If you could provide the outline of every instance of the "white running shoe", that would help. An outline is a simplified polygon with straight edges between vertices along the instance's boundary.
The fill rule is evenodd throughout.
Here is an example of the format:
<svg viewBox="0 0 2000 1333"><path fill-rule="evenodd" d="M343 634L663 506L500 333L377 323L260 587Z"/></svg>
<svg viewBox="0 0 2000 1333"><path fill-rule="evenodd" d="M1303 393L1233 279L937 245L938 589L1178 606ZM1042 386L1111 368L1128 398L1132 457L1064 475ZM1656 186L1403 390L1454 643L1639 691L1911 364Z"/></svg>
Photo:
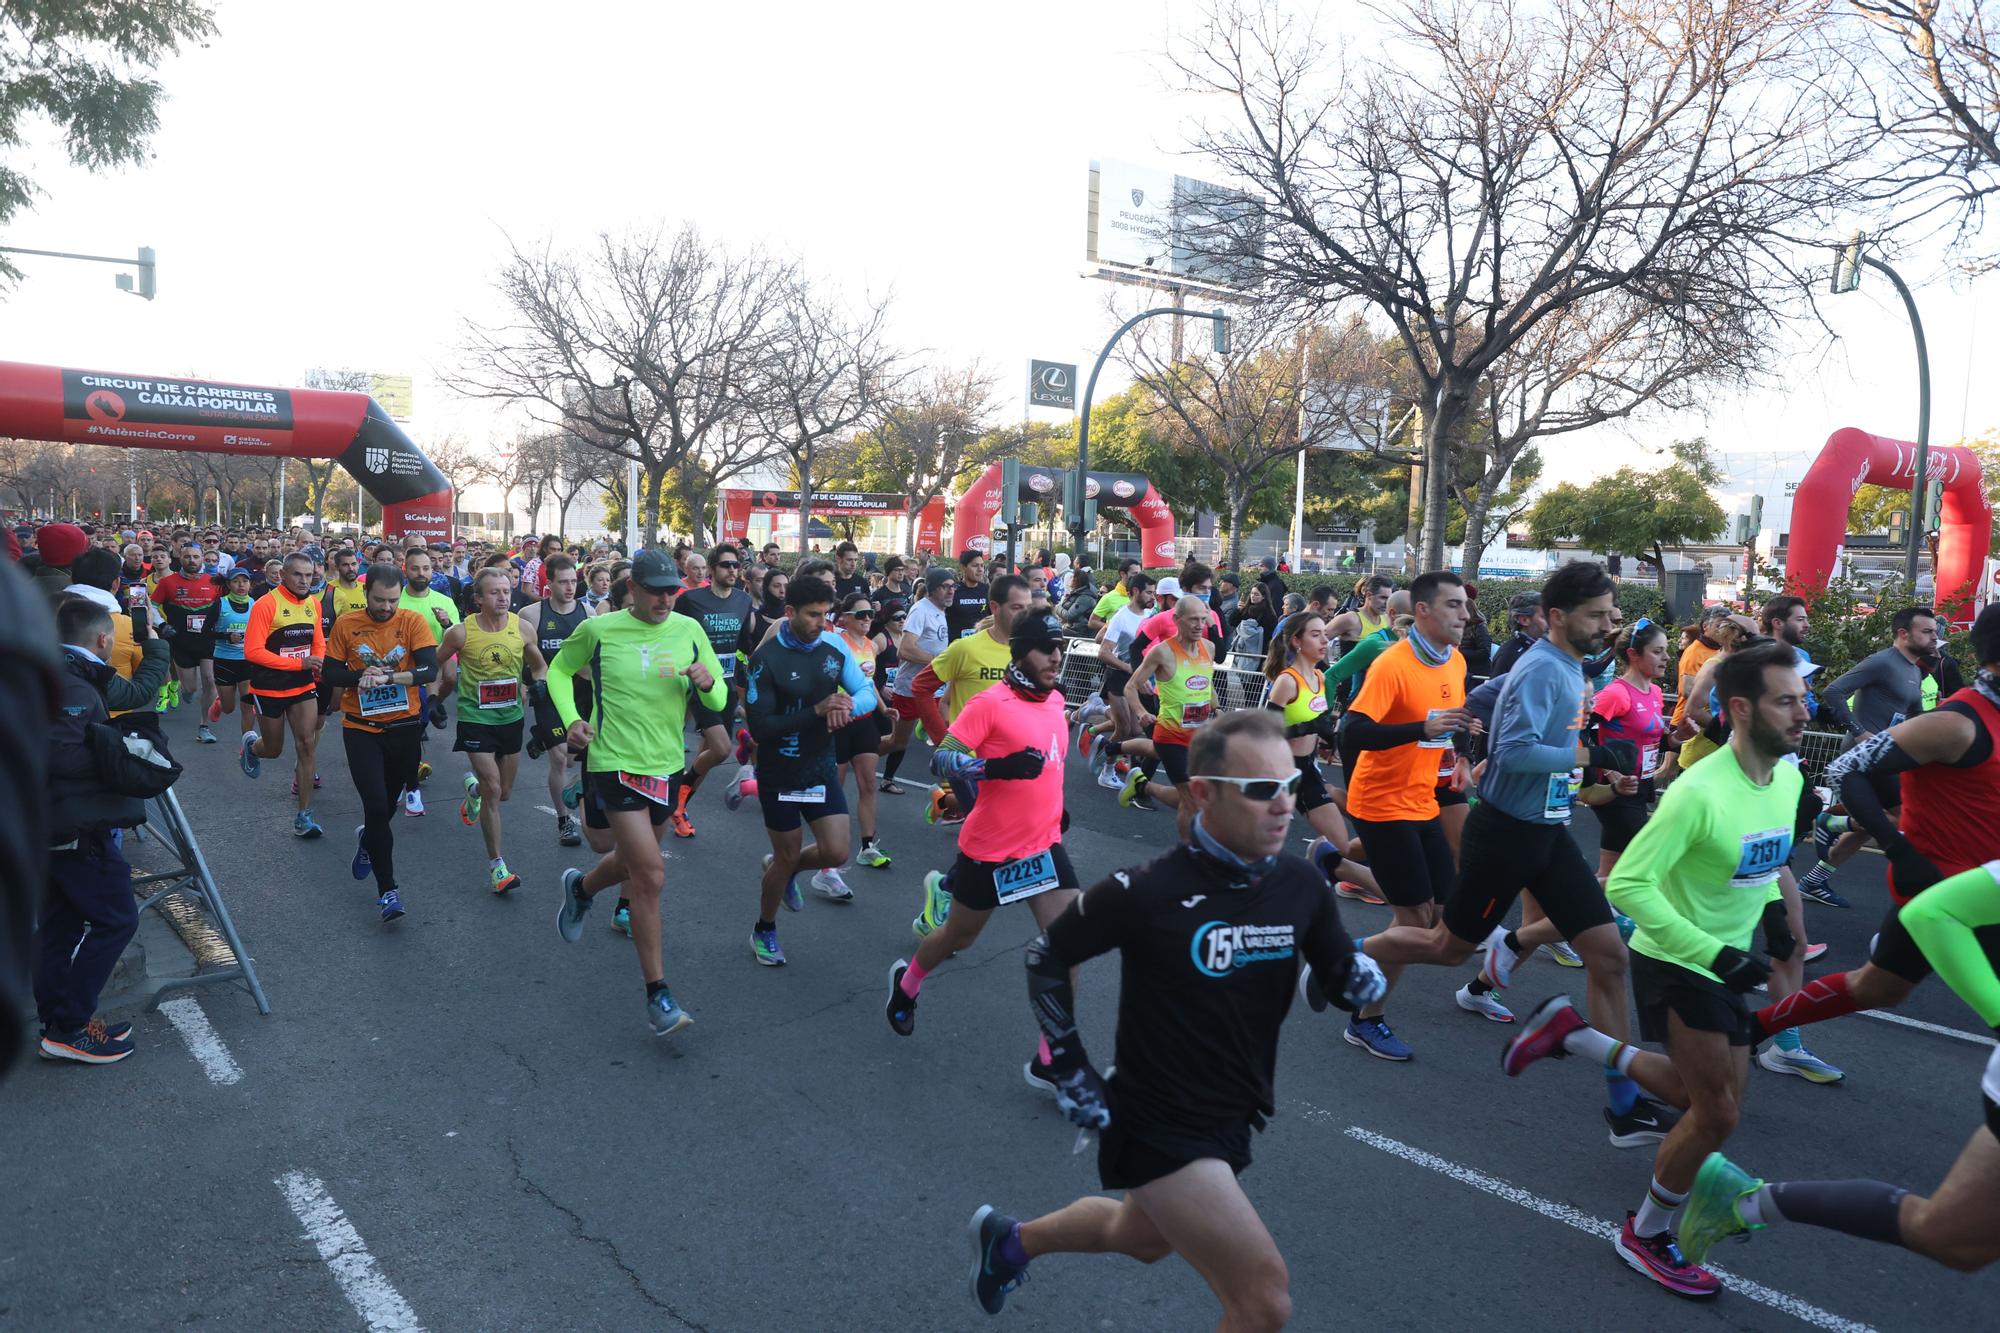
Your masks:
<svg viewBox="0 0 2000 1333"><path fill-rule="evenodd" d="M407 816L423 816L425 812L421 791L415 788L411 788L406 792L404 804Z"/></svg>
<svg viewBox="0 0 2000 1333"><path fill-rule="evenodd" d="M1757 1055L1757 1064L1768 1071L1800 1077L1812 1083L1826 1085L1844 1080L1844 1071L1814 1055L1802 1045L1797 1051L1785 1051L1773 1042Z"/></svg>
<svg viewBox="0 0 2000 1333"><path fill-rule="evenodd" d="M1563 941L1540 946L1540 952L1548 956L1559 965L1568 968L1583 968L1583 962L1571 945Z"/></svg>
<svg viewBox="0 0 2000 1333"><path fill-rule="evenodd" d="M1124 780L1111 766L1107 766L1097 774L1096 784L1101 788L1116 792L1122 790L1124 786Z"/></svg>
<svg viewBox="0 0 2000 1333"><path fill-rule="evenodd" d="M1500 1003L1491 991L1479 995L1470 991L1469 984L1458 989L1455 996L1457 1006L1466 1011L1479 1014L1489 1020L1498 1023L1511 1023L1515 1020L1512 1011Z"/></svg>
<svg viewBox="0 0 2000 1333"><path fill-rule="evenodd" d="M812 888L823 897L833 902L847 902L854 898L853 890L845 881L839 868L818 870L812 877L810 883Z"/></svg>

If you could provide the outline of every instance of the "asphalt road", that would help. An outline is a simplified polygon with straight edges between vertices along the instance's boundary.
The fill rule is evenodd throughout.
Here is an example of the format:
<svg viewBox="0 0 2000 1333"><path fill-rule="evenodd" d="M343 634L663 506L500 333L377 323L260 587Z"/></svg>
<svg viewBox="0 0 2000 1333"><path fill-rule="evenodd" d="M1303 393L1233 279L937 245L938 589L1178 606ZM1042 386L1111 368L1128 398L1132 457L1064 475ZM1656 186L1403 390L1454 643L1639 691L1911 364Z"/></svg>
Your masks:
<svg viewBox="0 0 2000 1333"><path fill-rule="evenodd" d="M581 945L563 945L552 928L561 868L587 861L557 844L538 763L509 806L508 859L526 883L504 900L489 894L478 836L454 817L461 760L434 736L430 815L396 822L406 919L386 929L347 867L359 810L329 731L318 843L290 837L286 760L247 781L228 747L176 746L189 771L179 790L275 1007L262 1018L240 990L201 991L198 1004L242 1078L217 1085L163 1014L139 1016L137 1057L103 1070L28 1062L0 1090L0 1327L124 1329L183 1324L340 1329L375 1324L455 1328L962 1329L988 1325L967 1296L965 1222L979 1203L1040 1213L1095 1189L1094 1155L1072 1156L1073 1132L1019 1074L1033 1042L1019 959L1031 918L1001 913L977 947L928 981L914 1039L897 1038L882 1019L886 966L908 952L923 870L949 862L949 833L923 825L919 792L882 801L889 870L849 869L853 905L817 901L779 923L790 966L758 968L748 950L763 834L753 806L726 814L717 781L695 799L696 839L671 842L666 903L670 982L696 1025L662 1041L644 1027L634 956L599 908ZM1244 1182L1290 1263L1296 1328L1711 1329L1991 1327L2000 1276L1962 1277L1903 1252L1805 1228L1774 1230L1716 1257L1750 1285L1702 1305L1677 1300L1625 1268L1601 1234L1642 1198L1651 1154L1607 1145L1597 1071L1572 1061L1504 1079L1496 1059L1506 1031L1452 1005L1460 974L1412 968L1389 1014L1417 1059L1392 1066L1342 1043L1334 1017L1297 1008L1283 1035L1277 1115ZM1859 1016L1813 1030L1808 1044L1850 1074L1831 1089L1755 1070L1732 1155L1759 1173L1796 1178L1875 1176L1928 1190L1976 1126L1983 1046ZM1215 1302L1185 1263L1068 1255L1041 1260L1002 1318L1008 1326L1100 1330L1211 1328ZM1171 815L1124 812L1076 766L1070 775L1071 855L1087 879L1155 855L1173 838ZM1816 972L1858 962L1885 902L1881 859L1862 855L1836 881L1860 910L1809 909L1809 927L1834 945ZM1117 974L1108 961L1086 968L1080 992L1087 1040L1109 1060ZM1976 1031L1974 1016L1933 982L1902 1013L1935 1025ZM1519 1012L1582 978L1537 959L1507 997ZM1351 929L1378 928L1387 911L1344 904Z"/></svg>

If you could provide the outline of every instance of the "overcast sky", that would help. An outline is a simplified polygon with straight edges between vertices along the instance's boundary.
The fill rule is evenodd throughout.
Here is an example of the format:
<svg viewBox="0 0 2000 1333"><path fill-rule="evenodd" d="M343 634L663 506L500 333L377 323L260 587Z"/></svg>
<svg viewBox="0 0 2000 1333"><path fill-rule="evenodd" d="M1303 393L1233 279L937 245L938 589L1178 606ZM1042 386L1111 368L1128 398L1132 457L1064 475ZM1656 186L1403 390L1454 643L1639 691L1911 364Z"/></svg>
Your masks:
<svg viewBox="0 0 2000 1333"><path fill-rule="evenodd" d="M1028 356L1087 362L1108 332L1102 284L1082 279L1088 162L1112 157L1202 174L1185 154L1187 119L1202 108L1169 88L1160 54L1192 7L1156 0L970 8L929 4L698 6L599 3L448 5L352 1L339 7L237 2L221 4L217 40L163 68L169 92L153 162L144 168L91 178L46 155L45 200L10 227L8 244L108 253L157 248L161 296L150 305L113 290L109 269L30 259L29 279L5 305L0 358L289 385L315 365L416 374L416 438L457 430L477 439L509 432L485 406L453 401L433 373L453 363L462 318L496 314L490 284L509 234L524 241L583 242L596 232L692 221L721 240L771 244L856 292L894 292L896 336L945 360L985 362L1018 402ZM1552 445L1549 478L1585 479L1679 436L1706 433L1721 449L1810 448L1844 424L1906 439L1914 432L1915 392L1908 328L1891 291L1875 277L1833 308L1843 345L1774 347L1771 364L1785 385L1717 404L1705 415L1656 419ZM1976 327L1971 290L1931 280L1918 289L1933 349L1934 441L2000 422L2000 387L1977 349L2000 344L2000 313ZM1943 267L1932 254L1912 263L1913 277Z"/></svg>

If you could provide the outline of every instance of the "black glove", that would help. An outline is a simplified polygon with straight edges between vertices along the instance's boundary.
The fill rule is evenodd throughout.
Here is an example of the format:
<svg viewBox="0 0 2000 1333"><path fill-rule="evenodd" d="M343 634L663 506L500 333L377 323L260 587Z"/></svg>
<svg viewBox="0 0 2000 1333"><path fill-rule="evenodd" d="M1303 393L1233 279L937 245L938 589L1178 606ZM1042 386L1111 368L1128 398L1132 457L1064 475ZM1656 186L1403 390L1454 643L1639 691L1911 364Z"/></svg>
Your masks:
<svg viewBox="0 0 2000 1333"><path fill-rule="evenodd" d="M1797 949L1797 939L1789 927L1784 901L1780 899L1767 903L1763 910L1761 920L1767 954L1771 959L1781 962L1789 960Z"/></svg>
<svg viewBox="0 0 2000 1333"><path fill-rule="evenodd" d="M1638 752L1633 742L1625 739L1611 739L1589 748L1590 766L1600 769L1635 776L1639 771Z"/></svg>
<svg viewBox="0 0 2000 1333"><path fill-rule="evenodd" d="M1040 776L1045 762L1043 754L1032 748L1025 748L1017 752L984 761L983 778L987 780L1030 780Z"/></svg>
<svg viewBox="0 0 2000 1333"><path fill-rule="evenodd" d="M433 695L430 699L426 715L431 728L443 730L447 723L446 701L443 695Z"/></svg>
<svg viewBox="0 0 2000 1333"><path fill-rule="evenodd" d="M1071 821L1066 805L1062 812L1059 831L1066 834L1070 827Z"/></svg>
<svg viewBox="0 0 2000 1333"><path fill-rule="evenodd" d="M531 680L528 685L528 693L533 715L533 722L526 747L531 757L538 757L547 750L564 742L567 731L554 704L545 680Z"/></svg>
<svg viewBox="0 0 2000 1333"><path fill-rule="evenodd" d="M1892 868L1894 885L1898 894L1906 898L1941 881L1944 877L1941 871L1905 837L1899 836L1884 850Z"/></svg>
<svg viewBox="0 0 2000 1333"><path fill-rule="evenodd" d="M1710 963L1710 968L1729 989L1737 993L1745 993L1768 981L1770 973L1767 965L1749 953L1730 946L1723 946Z"/></svg>
<svg viewBox="0 0 2000 1333"><path fill-rule="evenodd" d="M170 620L162 620L157 630L159 637L170 642L176 637L177 632Z"/></svg>

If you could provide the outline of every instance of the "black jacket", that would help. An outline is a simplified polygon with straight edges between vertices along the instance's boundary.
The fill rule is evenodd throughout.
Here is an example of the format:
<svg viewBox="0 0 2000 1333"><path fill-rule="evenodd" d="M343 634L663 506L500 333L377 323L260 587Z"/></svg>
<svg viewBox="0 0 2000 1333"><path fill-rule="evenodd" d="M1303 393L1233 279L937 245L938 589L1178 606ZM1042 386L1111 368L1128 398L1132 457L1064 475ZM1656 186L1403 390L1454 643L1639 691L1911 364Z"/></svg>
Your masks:
<svg viewBox="0 0 2000 1333"><path fill-rule="evenodd" d="M106 682L116 675L112 668L65 646L57 709L51 726L48 771L52 845L67 843L87 832L134 826L145 822L145 801L165 791L181 771L169 758L159 765L129 752L123 734L111 726L105 694Z"/></svg>

